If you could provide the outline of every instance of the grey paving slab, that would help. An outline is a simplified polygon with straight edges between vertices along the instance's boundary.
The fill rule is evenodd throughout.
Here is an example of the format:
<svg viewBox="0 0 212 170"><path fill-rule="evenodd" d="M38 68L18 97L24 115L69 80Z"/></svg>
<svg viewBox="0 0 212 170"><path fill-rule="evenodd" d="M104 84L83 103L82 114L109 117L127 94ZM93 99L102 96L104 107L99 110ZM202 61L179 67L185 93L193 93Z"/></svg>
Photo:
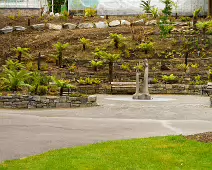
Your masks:
<svg viewBox="0 0 212 170"><path fill-rule="evenodd" d="M89 108L45 110L0 110L0 162L5 160L16 159L45 152L50 150L83 145L105 141L112 140L126 139L146 137L183 134L185 135L209 131L212 131L212 108L209 108L209 97L195 96L175 96L171 95L153 96L155 98L160 98L173 99L166 101L147 102L135 101L128 101L132 96L120 96L98 95L98 102L100 106ZM119 99L126 99L124 101Z"/></svg>

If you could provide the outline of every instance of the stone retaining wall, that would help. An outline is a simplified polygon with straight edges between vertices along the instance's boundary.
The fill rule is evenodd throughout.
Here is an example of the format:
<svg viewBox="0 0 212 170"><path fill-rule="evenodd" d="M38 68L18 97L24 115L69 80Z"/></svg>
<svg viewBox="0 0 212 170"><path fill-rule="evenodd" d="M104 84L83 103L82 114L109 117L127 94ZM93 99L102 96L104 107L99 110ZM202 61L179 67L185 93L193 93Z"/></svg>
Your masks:
<svg viewBox="0 0 212 170"><path fill-rule="evenodd" d="M96 96L80 97L59 96L39 96L17 95L13 95L11 96L0 96L0 108L20 108L24 109L41 108L64 108L83 107L95 106L97 105L96 100L97 100Z"/></svg>
<svg viewBox="0 0 212 170"><path fill-rule="evenodd" d="M150 94L183 94L196 95L200 95L203 86L201 85L194 85L176 84L149 84L149 90ZM99 85L99 86L86 85L84 86L80 86L79 85L78 90L80 93L91 94L97 93L100 94L104 93L111 94L134 94L135 92L135 87L130 87L126 88L122 87L116 87L111 90L111 86L110 85L106 86L103 87Z"/></svg>

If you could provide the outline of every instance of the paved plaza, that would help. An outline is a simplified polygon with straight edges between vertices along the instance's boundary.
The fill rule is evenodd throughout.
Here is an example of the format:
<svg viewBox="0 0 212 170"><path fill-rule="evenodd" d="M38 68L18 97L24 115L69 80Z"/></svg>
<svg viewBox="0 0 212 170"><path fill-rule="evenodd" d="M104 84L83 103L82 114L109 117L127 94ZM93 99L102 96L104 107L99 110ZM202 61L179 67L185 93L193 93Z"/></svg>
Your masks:
<svg viewBox="0 0 212 170"><path fill-rule="evenodd" d="M104 95L98 95L98 102L99 106L95 107L87 108L43 110L10 110L0 109L0 162L6 160L23 158L31 155L40 154L49 150L84 145L103 141L125 139L148 137L154 136L175 135L181 134L185 135L210 131L212 131L212 108L210 108L209 97L197 96L165 95L155 95L153 101L137 101L131 100L132 96Z"/></svg>

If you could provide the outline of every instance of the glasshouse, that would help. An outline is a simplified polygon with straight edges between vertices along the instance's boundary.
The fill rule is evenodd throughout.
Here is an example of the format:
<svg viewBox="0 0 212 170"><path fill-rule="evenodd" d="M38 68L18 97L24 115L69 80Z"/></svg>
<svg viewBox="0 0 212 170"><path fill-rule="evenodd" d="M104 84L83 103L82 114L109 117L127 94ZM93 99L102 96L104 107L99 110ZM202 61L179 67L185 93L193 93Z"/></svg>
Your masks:
<svg viewBox="0 0 212 170"><path fill-rule="evenodd" d="M83 10L90 7L93 7L97 8L97 11L99 15L135 15L144 13L145 12L141 10L140 5L141 1L139 0L69 0L68 7L69 10ZM176 12L180 15L192 15L192 12L196 9L202 7L203 10L202 15L203 15L207 14L208 8L208 0L174 0L177 5L173 12L176 13ZM151 0L151 6L156 7L159 9L163 9L164 7L160 0Z"/></svg>

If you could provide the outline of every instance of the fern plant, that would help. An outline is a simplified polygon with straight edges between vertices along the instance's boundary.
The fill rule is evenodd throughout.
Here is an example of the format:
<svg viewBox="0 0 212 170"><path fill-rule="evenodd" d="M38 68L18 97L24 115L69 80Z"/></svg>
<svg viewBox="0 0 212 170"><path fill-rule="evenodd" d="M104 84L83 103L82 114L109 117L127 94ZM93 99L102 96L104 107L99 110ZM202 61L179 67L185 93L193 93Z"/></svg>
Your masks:
<svg viewBox="0 0 212 170"><path fill-rule="evenodd" d="M158 9L159 8L152 8L151 11L153 17L156 18L159 16Z"/></svg>
<svg viewBox="0 0 212 170"><path fill-rule="evenodd" d="M22 56L30 57L29 50L30 52L30 48L26 48L16 47L18 48L13 48L13 52L14 50L16 52L16 56L17 56L19 62L21 62L22 58Z"/></svg>
<svg viewBox="0 0 212 170"><path fill-rule="evenodd" d="M122 34L115 34L117 33L113 34L111 32L110 36L111 40L112 38L111 45L112 43L117 50L118 48L123 46L124 45L124 41L126 40L125 36L124 38Z"/></svg>
<svg viewBox="0 0 212 170"><path fill-rule="evenodd" d="M141 6L145 12L146 13L151 13L151 4L150 6L151 0L145 0L147 1L141 0Z"/></svg>
<svg viewBox="0 0 212 170"><path fill-rule="evenodd" d="M75 89L75 86L71 85L69 80L60 80L53 76L51 78L54 83L60 88L60 93L59 93L61 97L63 93L63 90L64 88Z"/></svg>
<svg viewBox="0 0 212 170"><path fill-rule="evenodd" d="M139 48L143 51L144 51L146 55L149 51L153 50L154 44L153 42L148 42L150 43L144 43L140 44L138 48Z"/></svg>
<svg viewBox="0 0 212 170"><path fill-rule="evenodd" d="M69 43L63 44L59 42L53 45L53 47L55 47L57 51L57 54L55 58L56 58L56 63L59 63L57 64L60 68L62 66L63 52L67 47L69 47L70 44Z"/></svg>
<svg viewBox="0 0 212 170"><path fill-rule="evenodd" d="M103 61L98 61L92 60L91 62L91 66L94 70L95 71L97 72L99 70L97 69L103 66Z"/></svg>
<svg viewBox="0 0 212 170"><path fill-rule="evenodd" d="M87 50L85 49L88 48L91 42L89 42L91 41L87 39L83 37L83 38L80 39L80 41L83 46L83 51Z"/></svg>

